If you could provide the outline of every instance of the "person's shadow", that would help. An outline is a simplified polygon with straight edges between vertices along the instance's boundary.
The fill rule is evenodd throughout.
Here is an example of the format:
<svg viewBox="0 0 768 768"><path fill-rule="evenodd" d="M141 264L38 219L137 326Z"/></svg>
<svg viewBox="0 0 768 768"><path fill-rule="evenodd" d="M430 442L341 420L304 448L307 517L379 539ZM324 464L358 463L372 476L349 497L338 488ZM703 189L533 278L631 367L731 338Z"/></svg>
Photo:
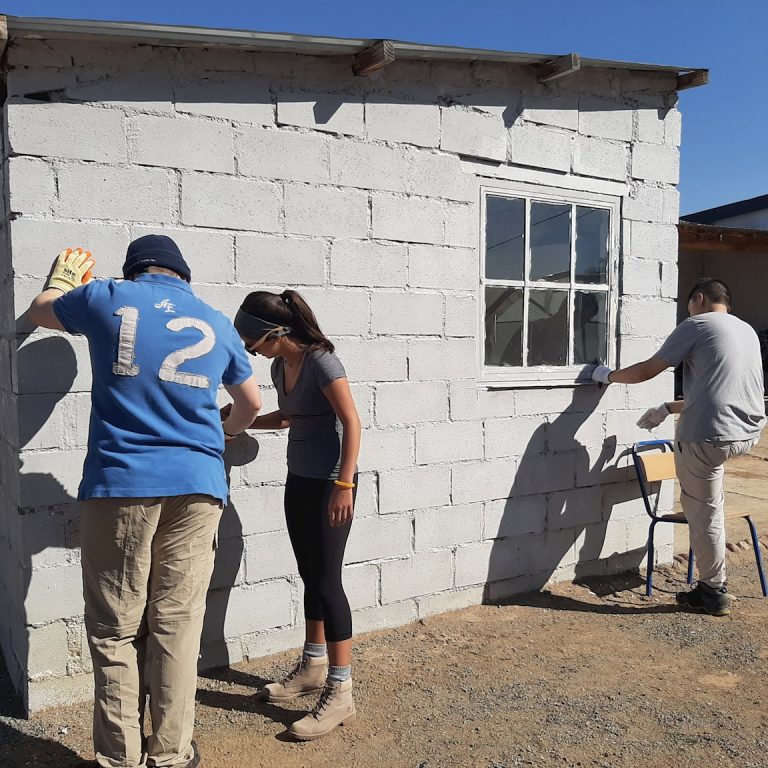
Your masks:
<svg viewBox="0 0 768 768"><path fill-rule="evenodd" d="M594 577L626 571L637 571L645 554L645 546L627 552L626 524L621 521L610 522L613 504L641 496L639 490L630 481L626 451L617 453L616 436L601 437L588 422L606 391L591 386L575 388L571 404L552 421L544 420L532 433L519 463L509 495L495 515L485 517L493 528L484 535L493 538L484 598L489 602L520 602L520 596L539 590L551 581L573 580L577 582ZM588 445L583 444L578 437L583 427Z"/></svg>

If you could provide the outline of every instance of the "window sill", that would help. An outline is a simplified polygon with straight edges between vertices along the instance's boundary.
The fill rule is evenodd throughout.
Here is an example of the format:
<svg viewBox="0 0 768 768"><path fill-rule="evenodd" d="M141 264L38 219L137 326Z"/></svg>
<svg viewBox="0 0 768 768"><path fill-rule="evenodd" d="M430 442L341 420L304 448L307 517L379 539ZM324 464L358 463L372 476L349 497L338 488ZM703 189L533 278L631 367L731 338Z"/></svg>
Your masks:
<svg viewBox="0 0 768 768"><path fill-rule="evenodd" d="M491 390L530 388L569 387L588 385L595 385L590 376L595 365L588 365L575 368L556 369L550 368L539 368L507 373L501 373L494 370L484 371L476 382L477 388Z"/></svg>

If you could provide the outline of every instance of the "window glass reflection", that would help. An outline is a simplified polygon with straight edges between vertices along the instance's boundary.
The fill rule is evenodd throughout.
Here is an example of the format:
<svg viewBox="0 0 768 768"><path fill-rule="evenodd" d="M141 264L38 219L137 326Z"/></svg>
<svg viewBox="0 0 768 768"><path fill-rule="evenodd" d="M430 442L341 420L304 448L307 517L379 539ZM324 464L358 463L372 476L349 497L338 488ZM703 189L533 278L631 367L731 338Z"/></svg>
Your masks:
<svg viewBox="0 0 768 768"><path fill-rule="evenodd" d="M485 319L485 365L506 366L522 366L522 340L524 293L521 288L487 287L485 291L486 306Z"/></svg>
<svg viewBox="0 0 768 768"><path fill-rule="evenodd" d="M568 326L568 292L563 290L552 290L538 289L529 291L529 306L528 365L567 365L569 341Z"/></svg>

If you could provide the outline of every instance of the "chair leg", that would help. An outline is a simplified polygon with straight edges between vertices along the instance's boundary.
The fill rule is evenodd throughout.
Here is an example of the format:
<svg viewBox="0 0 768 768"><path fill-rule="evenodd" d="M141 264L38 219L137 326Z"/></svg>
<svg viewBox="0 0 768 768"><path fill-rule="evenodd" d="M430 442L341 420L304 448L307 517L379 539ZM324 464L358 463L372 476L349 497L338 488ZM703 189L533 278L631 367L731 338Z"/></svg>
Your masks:
<svg viewBox="0 0 768 768"><path fill-rule="evenodd" d="M756 561L763 597L768 596L768 591L766 587L766 580L763 568L762 559L757 532L754 524L749 515L746 515L745 519L749 525Z"/></svg>
<svg viewBox="0 0 768 768"><path fill-rule="evenodd" d="M653 589L653 574L655 554L654 543L654 537L656 521L654 519L649 526L649 529L647 551L647 567L646 590L646 596L651 598Z"/></svg>
<svg viewBox="0 0 768 768"><path fill-rule="evenodd" d="M688 568L687 573L687 582L690 586L693 580L694 564L694 557L693 553L692 548L689 548Z"/></svg>

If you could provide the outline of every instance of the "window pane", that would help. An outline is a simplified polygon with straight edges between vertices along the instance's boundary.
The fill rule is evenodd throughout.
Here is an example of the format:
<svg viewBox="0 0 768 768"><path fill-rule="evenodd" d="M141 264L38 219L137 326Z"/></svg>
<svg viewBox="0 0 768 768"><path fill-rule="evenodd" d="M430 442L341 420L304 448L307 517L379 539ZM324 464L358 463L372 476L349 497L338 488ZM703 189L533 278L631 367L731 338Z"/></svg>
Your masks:
<svg viewBox="0 0 768 768"><path fill-rule="evenodd" d="M524 250L524 224L525 202L519 199L490 196L486 197L486 261L485 272L488 279L523 280Z"/></svg>
<svg viewBox="0 0 768 768"><path fill-rule="evenodd" d="M607 292L595 292L577 291L575 295L574 314L574 364L587 364L601 362L605 362L607 358Z"/></svg>
<svg viewBox="0 0 768 768"><path fill-rule="evenodd" d="M485 320L485 365L504 366L522 366L522 339L524 294L521 288L486 287L485 292L486 305Z"/></svg>
<svg viewBox="0 0 768 768"><path fill-rule="evenodd" d="M568 328L568 292L557 290L531 290L529 296L529 327L528 366L545 365L566 365L569 345Z"/></svg>
<svg viewBox="0 0 768 768"><path fill-rule="evenodd" d="M530 279L554 282L570 282L570 216L571 206L532 202L531 209L530 237L531 241L531 262Z"/></svg>
<svg viewBox="0 0 768 768"><path fill-rule="evenodd" d="M589 283L608 283L607 271L609 246L609 223L610 219L609 210L577 206L576 211L576 255L575 276L576 282Z"/></svg>

